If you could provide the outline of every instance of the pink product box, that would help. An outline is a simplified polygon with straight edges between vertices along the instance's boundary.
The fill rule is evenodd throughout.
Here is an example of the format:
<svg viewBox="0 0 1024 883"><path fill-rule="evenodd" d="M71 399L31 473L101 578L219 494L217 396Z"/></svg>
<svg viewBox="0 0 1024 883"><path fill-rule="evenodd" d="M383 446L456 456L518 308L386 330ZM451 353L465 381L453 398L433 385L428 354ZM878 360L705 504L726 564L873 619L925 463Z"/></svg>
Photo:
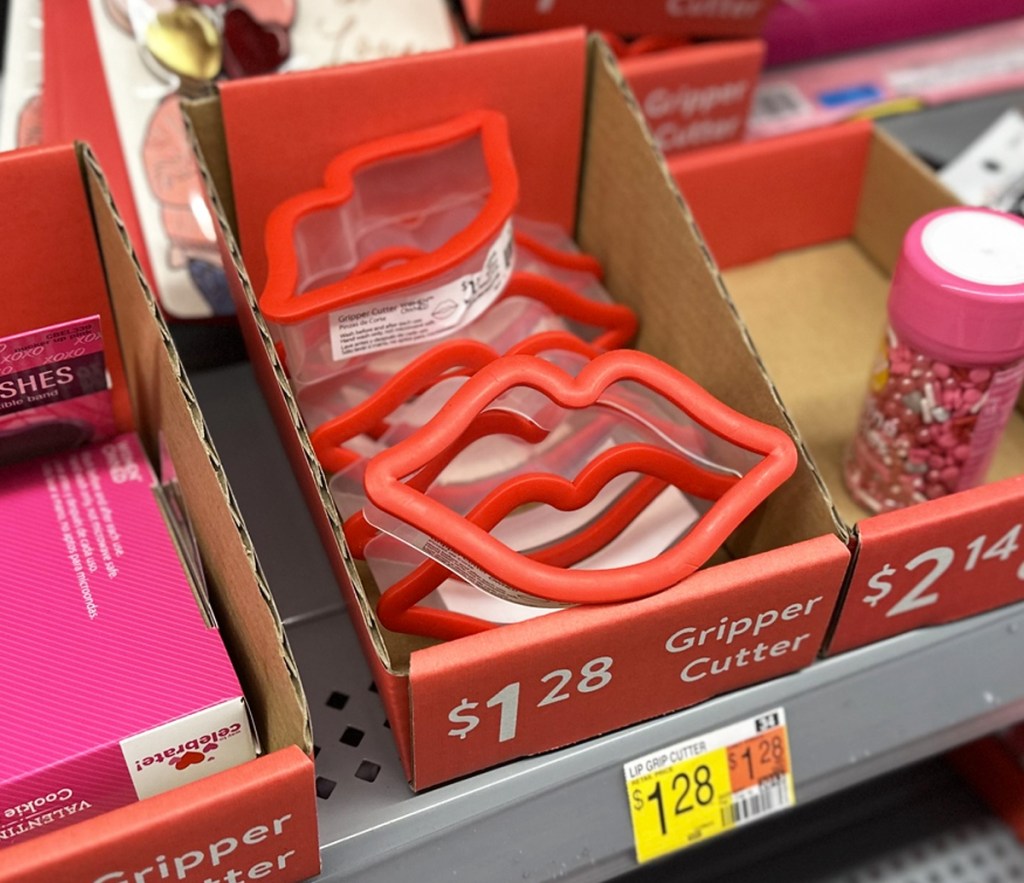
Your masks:
<svg viewBox="0 0 1024 883"><path fill-rule="evenodd" d="M78 446L112 436L116 431L99 317L93 316L0 339L0 466Z"/></svg>
<svg viewBox="0 0 1024 883"><path fill-rule="evenodd" d="M973 3L962 0L902 0L898 4L887 0L800 0L777 4L767 16L762 34L767 44L766 64L771 65L785 64L828 55L991 23L1024 15L1024 0L987 0Z"/></svg>
<svg viewBox="0 0 1024 883"><path fill-rule="evenodd" d="M0 603L5 611L0 632L0 669L5 696L0 735L0 849L249 761L258 751L239 683L204 601L195 594L162 513L155 477L136 435L121 435L102 443L46 459L38 459L0 471Z"/></svg>
<svg viewBox="0 0 1024 883"><path fill-rule="evenodd" d="M1024 17L999 23L825 60L763 71L746 131L751 140L827 125L877 109L911 110L1024 86Z"/></svg>

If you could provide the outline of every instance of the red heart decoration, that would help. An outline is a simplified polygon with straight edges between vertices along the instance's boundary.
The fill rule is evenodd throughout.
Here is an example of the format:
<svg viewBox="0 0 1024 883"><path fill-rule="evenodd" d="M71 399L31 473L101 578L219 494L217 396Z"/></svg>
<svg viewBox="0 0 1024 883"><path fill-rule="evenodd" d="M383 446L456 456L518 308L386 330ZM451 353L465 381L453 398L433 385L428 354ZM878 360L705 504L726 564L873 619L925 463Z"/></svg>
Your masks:
<svg viewBox="0 0 1024 883"><path fill-rule="evenodd" d="M204 754L196 751L188 751L181 755L174 765L177 770L183 770L195 764L202 763L205 759Z"/></svg>
<svg viewBox="0 0 1024 883"><path fill-rule="evenodd" d="M264 24L258 21L246 10L236 7L228 10L224 17L223 38L224 45L223 70L230 78L237 78L270 73L278 69L290 55L290 42L288 32L284 27L274 24Z"/></svg>

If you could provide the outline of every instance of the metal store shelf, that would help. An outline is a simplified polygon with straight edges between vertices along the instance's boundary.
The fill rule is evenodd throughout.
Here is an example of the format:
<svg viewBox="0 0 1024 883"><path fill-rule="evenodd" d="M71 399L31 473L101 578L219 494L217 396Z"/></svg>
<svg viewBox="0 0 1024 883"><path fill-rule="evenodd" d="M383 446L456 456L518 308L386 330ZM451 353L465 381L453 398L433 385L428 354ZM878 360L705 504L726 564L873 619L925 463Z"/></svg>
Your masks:
<svg viewBox="0 0 1024 883"><path fill-rule="evenodd" d="M930 760L891 773L769 819L730 836L681 853L625 876L623 883L771 883L1007 883L1024 880L1024 846L979 800L942 760Z"/></svg>
<svg viewBox="0 0 1024 883"><path fill-rule="evenodd" d="M702 705L562 750L511 764L417 795L407 787L379 701L329 568L248 365L241 364L195 375L196 389L287 626L311 706L316 740L323 880L374 881L608 879L635 867L622 770L624 762L686 737L694 736L781 704L787 711L799 804L819 798L937 753L1024 716L1024 604L948 626L917 632L819 663L796 674L724 696Z"/></svg>

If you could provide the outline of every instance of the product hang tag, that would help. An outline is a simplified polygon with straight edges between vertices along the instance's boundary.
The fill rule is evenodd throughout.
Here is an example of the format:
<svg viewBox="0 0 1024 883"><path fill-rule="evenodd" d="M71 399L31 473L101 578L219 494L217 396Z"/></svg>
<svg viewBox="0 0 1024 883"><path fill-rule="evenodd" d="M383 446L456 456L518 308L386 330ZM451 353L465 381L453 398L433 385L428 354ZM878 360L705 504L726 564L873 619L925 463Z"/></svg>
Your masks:
<svg viewBox="0 0 1024 883"><path fill-rule="evenodd" d="M512 219L506 222L486 253L480 269L445 283L433 289L387 298L372 304L362 304L330 312L327 318L332 357L336 362L380 351L423 343L447 337L480 317L501 295L511 278L515 252Z"/></svg>

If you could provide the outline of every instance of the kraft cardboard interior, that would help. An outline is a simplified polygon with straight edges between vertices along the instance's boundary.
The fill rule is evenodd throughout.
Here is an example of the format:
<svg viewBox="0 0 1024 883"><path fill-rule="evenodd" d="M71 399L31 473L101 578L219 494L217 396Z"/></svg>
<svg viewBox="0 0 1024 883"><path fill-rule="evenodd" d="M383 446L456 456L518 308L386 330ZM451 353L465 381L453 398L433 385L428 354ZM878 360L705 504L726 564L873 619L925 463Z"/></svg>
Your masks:
<svg viewBox="0 0 1024 883"><path fill-rule="evenodd" d="M625 87L608 59L599 53L593 58L588 135L585 145L578 232L582 247L598 256L605 266L607 286L616 299L635 309L641 318L637 347L677 367L723 401L742 412L793 434L793 427L742 326L737 323L734 303L718 280L704 244L694 236L692 215L673 188L662 164L650 162L650 146L636 126L629 106L616 94ZM803 455L797 471L730 539L726 546L731 557L741 557L830 533L846 538L819 486L813 466Z"/></svg>
<svg viewBox="0 0 1024 883"><path fill-rule="evenodd" d="M23 225L22 242L12 235L12 254L45 267L59 266L72 274L62 290L63 310L80 315L75 292L90 291L86 285L75 289L73 273L80 268L73 254L82 247L98 256L99 283L115 330L108 338L119 342L130 417L154 461L161 432L173 461L207 570L211 599L219 626L251 708L264 756L233 770L114 811L10 849L0 856L0 881L91 880L108 870L111 860L127 861L206 836L246 822L255 807L247 804L257 790L265 799L260 814L287 806L295 821L295 860L283 879L301 879L316 871L319 863L313 785L311 725L297 670L252 546L168 331L142 276L96 160L87 147L79 145L74 154L70 146L28 155L8 154L10 164L45 164L50 187L39 188L40 204L52 207L61 235L45 236ZM87 208L82 219L73 213L78 200ZM30 278L34 273L21 272L15 278Z"/></svg>
<svg viewBox="0 0 1024 883"><path fill-rule="evenodd" d="M805 454L801 456L796 475L732 536L708 576L641 603L557 612L535 623L517 624L443 644L382 630L373 613L379 594L367 571L347 552L336 507L255 298L263 257L255 259L255 273L235 243L240 231L258 230L270 205L263 193L252 199L253 187L275 190L296 173L259 136L237 127L250 152L239 166L231 113L243 107L242 119L272 119L303 145L302 127L323 127L324 118L349 120L347 102L369 114L366 94L351 97L346 87L364 84L376 107L390 105L379 135L394 127L413 97L405 94L410 76L442 100L432 121L481 105L511 111L514 154L530 157L522 178L526 204L557 207L579 185L576 233L582 247L602 259L612 296L640 311L642 331L637 346L673 364L737 410L786 430L792 428L777 393L761 367L687 211L672 186L606 45L594 39L585 56L581 31L484 43L456 54L408 59L404 77L382 68L383 80L366 81L370 67L241 84L220 96L186 103L185 110L214 211L222 226L222 251L235 272L228 275L254 368L357 623L357 631L386 704L400 752L415 787L423 787L531 751L548 749L672 709L658 706L625 720L625 711L579 719L573 734L553 728L527 750L514 745L445 767L456 754L429 740L422 715L448 714L444 689L486 689L475 681L488 672L515 670L517 654L539 660L534 642L544 639L550 655L555 632L583 644L622 632L625 619L664 624L656 609L675 604L689 616L714 614L723 593L771 606L782 585L816 594L815 619L798 654L776 673L809 663L815 655L849 560L842 529ZM582 145L565 136L564 119L555 123L556 142L546 127L536 125L536 107L552 101L549 81L506 81L539 48L555 67L579 66L553 100L570 119L587 119ZM555 193L533 193L551 177L531 167L538 161L566 176ZM464 82L489 81L485 91L451 92L438 86L454 75ZM321 174L328 138L318 132L308 179ZM784 553L758 566L741 559L776 549ZM713 684L704 684L699 695L667 700L691 704L715 693ZM734 687L768 675L740 670ZM412 758L428 751L432 769L424 774ZM319 100L295 103L312 88ZM339 137L350 140L352 131L344 127ZM772 587L759 590L761 575Z"/></svg>
<svg viewBox="0 0 1024 883"><path fill-rule="evenodd" d="M794 176L773 182L780 192L797 193L801 228L791 230L792 239L777 253L740 263L730 252L722 271L725 283L820 472L842 518L850 526L870 514L851 499L841 478L842 457L855 429L867 386L871 363L882 339L889 283L905 231L912 221L929 211L956 203L954 197L895 141L865 125L823 137L840 146L863 137L868 139L863 164L858 156L832 151L823 162L829 173L821 183L857 184L846 229L827 242L813 240L829 223L818 223L820 213L834 212L840 200L823 198L821 189L808 185L808 167L799 163L790 167ZM989 474L990 482L1024 472L1024 420L1018 411L1011 420ZM743 224L769 223L769 217L749 210ZM713 253L719 232L715 218L706 221ZM776 202L772 211L784 214L788 209Z"/></svg>

